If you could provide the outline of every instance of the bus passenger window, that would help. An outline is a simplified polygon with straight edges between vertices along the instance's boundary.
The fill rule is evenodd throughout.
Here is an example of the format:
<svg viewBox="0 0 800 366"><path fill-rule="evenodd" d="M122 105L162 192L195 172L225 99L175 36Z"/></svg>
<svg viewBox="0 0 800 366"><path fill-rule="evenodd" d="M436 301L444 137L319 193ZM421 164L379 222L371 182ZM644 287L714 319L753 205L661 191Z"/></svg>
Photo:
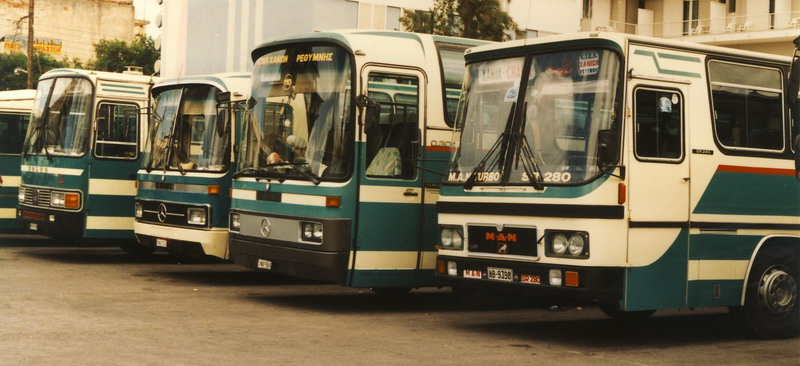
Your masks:
<svg viewBox="0 0 800 366"><path fill-rule="evenodd" d="M138 124L138 107L135 105L121 105L104 103L100 105L98 116L96 122L95 155L99 157L133 159L137 158Z"/></svg>
<svg viewBox="0 0 800 366"><path fill-rule="evenodd" d="M366 175L371 177L405 179L414 179L416 171L416 151L414 151L412 141L416 135L418 127L419 100L418 81L416 77L378 73L370 73L369 78L368 95L379 104L380 116L379 122L370 127L367 131L366 166Z"/></svg>
<svg viewBox="0 0 800 366"><path fill-rule="evenodd" d="M682 98L680 94L674 91L664 91L640 88L635 93L635 146L636 156L644 160L651 159L667 159L674 160L681 159L683 150L682 141Z"/></svg>

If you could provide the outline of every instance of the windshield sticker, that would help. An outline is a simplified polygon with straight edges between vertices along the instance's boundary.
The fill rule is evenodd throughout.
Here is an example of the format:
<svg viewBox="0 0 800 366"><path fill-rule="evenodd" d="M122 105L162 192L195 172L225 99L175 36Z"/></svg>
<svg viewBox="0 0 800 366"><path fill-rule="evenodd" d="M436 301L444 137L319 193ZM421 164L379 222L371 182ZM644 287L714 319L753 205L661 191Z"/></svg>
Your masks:
<svg viewBox="0 0 800 366"><path fill-rule="evenodd" d="M333 52L327 52L325 53L320 53L298 54L296 57L296 62L329 62L333 61Z"/></svg>
<svg viewBox="0 0 800 366"><path fill-rule="evenodd" d="M582 52L579 57L579 76L588 76L597 74L599 71L599 54L596 52Z"/></svg>
<svg viewBox="0 0 800 366"><path fill-rule="evenodd" d="M672 101L667 97L661 97L659 100L659 112L667 113L671 113L672 111Z"/></svg>
<svg viewBox="0 0 800 366"><path fill-rule="evenodd" d="M671 100L673 105L678 104L679 102L679 98L677 94L673 94Z"/></svg>
<svg viewBox="0 0 800 366"><path fill-rule="evenodd" d="M518 88L519 87L516 86L509 88L505 94L504 101L507 102L513 102L517 100L518 92Z"/></svg>

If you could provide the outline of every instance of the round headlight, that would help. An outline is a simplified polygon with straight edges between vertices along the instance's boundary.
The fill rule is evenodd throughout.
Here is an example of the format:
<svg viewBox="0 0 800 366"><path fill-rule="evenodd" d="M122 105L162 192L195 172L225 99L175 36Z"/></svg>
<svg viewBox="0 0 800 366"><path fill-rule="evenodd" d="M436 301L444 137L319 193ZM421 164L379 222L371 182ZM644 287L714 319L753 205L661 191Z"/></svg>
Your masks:
<svg viewBox="0 0 800 366"><path fill-rule="evenodd" d="M320 224L314 224L313 227L313 232L312 234L315 239L322 239L323 235L322 225Z"/></svg>
<svg viewBox="0 0 800 366"><path fill-rule="evenodd" d="M571 255L576 256L581 255L584 250L585 242L583 238L580 234L573 234L569 240L568 249Z"/></svg>
<svg viewBox="0 0 800 366"><path fill-rule="evenodd" d="M558 255L563 255L566 251L568 246L568 242L566 237L564 234L558 233L553 236L552 243L552 248L554 253Z"/></svg>
<svg viewBox="0 0 800 366"><path fill-rule="evenodd" d="M463 239L461 233L456 229L451 229L452 235L452 244L453 248L458 250L463 248Z"/></svg>
<svg viewBox="0 0 800 366"><path fill-rule="evenodd" d="M454 229L444 227L446 228L441 228L440 239L440 243L442 247L449 248L453 246Z"/></svg>

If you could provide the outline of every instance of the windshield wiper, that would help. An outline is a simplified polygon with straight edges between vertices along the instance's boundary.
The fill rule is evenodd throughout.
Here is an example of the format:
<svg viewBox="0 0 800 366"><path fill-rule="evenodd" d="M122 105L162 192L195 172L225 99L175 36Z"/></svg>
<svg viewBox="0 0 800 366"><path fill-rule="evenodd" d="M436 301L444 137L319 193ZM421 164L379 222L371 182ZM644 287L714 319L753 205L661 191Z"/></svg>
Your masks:
<svg viewBox="0 0 800 366"><path fill-rule="evenodd" d="M491 158L498 149L500 149L500 151L488 167L490 170L498 167L502 157L506 156L508 145L512 121L513 121L516 104L514 101L511 106L511 107L505 128L488 152L484 156L475 167L470 175L464 183L464 189L469 190L473 188L479 172L485 171L487 161Z"/></svg>
<svg viewBox="0 0 800 366"><path fill-rule="evenodd" d="M513 133L514 141L517 145L515 149L515 163L517 167L521 161L525 172L533 188L537 190L543 190L542 177L538 164L525 134L525 129L527 120L524 115L519 130ZM524 103L523 110L527 110L527 102Z"/></svg>

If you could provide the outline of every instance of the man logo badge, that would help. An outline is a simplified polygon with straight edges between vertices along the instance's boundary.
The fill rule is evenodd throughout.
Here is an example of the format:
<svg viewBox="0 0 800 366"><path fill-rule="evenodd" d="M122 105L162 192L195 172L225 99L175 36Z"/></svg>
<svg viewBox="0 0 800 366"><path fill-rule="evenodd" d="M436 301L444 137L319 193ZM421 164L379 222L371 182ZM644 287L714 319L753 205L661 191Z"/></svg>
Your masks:
<svg viewBox="0 0 800 366"><path fill-rule="evenodd" d="M497 253L500 254L507 254L508 252L508 243L498 243L497 246Z"/></svg>

